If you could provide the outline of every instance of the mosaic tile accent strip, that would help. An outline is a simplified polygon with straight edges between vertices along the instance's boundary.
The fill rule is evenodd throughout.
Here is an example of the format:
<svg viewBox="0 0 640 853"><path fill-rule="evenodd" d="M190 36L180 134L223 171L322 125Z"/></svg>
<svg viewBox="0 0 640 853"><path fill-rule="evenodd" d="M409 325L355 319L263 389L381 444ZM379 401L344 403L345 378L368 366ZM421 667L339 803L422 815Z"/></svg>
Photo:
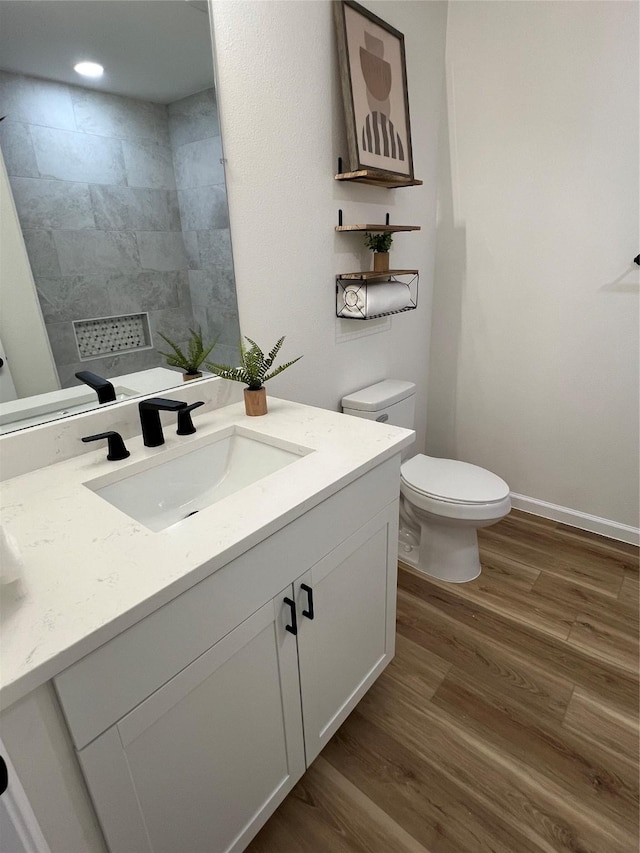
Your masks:
<svg viewBox="0 0 640 853"><path fill-rule="evenodd" d="M72 321L79 353L81 359L88 359L111 354L112 355L151 347L151 341L148 313Z"/></svg>

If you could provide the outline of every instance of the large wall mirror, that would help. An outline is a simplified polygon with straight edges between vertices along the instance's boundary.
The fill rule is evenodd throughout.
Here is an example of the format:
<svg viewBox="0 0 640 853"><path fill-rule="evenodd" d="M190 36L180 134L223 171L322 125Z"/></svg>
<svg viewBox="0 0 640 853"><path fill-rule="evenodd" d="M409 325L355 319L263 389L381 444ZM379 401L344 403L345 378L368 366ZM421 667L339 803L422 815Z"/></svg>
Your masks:
<svg viewBox="0 0 640 853"><path fill-rule="evenodd" d="M180 372L167 372L160 332L184 346L192 329L200 329L206 341L218 340L211 359L227 363L236 362L239 328L207 0L0 0L0 131L0 147L28 263L26 279L16 275L8 263L0 262L1 329L19 330L22 338L33 335L34 349L38 323L22 329L22 301L16 318L7 316L18 292L33 300L52 363L50 377L36 389L56 401L43 412L11 400L13 391L1 391L0 430L5 431L83 409L74 394L95 394L74 376L83 370L121 383L124 396L163 390L182 382ZM79 60L91 60L105 67L100 78L81 77L73 68ZM16 360L3 340L5 361L0 388ZM15 382L17 398L34 397L20 390L34 385ZM1 417L3 407L22 416ZM44 377L48 370L30 365Z"/></svg>

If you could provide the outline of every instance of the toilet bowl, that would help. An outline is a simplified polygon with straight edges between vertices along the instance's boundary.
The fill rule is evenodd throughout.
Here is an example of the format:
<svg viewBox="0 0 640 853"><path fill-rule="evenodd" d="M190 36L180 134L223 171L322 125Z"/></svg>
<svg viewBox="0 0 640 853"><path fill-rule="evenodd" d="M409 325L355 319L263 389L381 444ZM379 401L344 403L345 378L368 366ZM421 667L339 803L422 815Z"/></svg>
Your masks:
<svg viewBox="0 0 640 853"><path fill-rule="evenodd" d="M474 580L481 572L476 530L496 523L506 516L511 508L509 486L500 477L485 469L469 463L418 454L402 462L401 470L400 503L399 559L427 575L445 581L458 583ZM342 407L345 413L408 428L414 427L415 387L413 383L397 380L386 380L343 398Z"/></svg>
<svg viewBox="0 0 640 853"><path fill-rule="evenodd" d="M418 454L403 464L401 470L399 559L430 576L450 582L466 582L475 579L481 572L477 536L477 529L494 524L506 516L511 508L508 485L498 476L478 466L455 460L436 458Z"/></svg>

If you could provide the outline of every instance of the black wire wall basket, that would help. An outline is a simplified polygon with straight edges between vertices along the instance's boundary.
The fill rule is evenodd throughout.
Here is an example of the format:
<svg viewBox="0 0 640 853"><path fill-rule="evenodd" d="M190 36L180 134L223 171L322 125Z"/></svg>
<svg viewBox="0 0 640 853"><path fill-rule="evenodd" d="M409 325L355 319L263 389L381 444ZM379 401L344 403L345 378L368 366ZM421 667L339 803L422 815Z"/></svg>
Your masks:
<svg viewBox="0 0 640 853"><path fill-rule="evenodd" d="M419 275L416 271L405 275L399 274L362 273L339 276L336 281L336 316L343 319L371 320L403 313L417 308Z"/></svg>

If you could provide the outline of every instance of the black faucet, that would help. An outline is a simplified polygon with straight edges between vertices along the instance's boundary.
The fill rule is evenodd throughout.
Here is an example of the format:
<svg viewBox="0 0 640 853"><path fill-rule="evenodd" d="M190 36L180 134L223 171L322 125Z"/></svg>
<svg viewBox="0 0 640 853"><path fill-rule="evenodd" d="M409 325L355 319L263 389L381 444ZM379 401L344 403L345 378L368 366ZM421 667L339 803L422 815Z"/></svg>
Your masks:
<svg viewBox="0 0 640 853"><path fill-rule="evenodd" d="M162 398L151 398L139 402L139 409L142 433L144 445L150 447L160 446L165 442L160 419L160 411L179 411L187 407L187 403L182 401L178 401Z"/></svg>
<svg viewBox="0 0 640 853"><path fill-rule="evenodd" d="M111 382L90 371L75 372L75 376L90 387L97 392L99 404L111 402L116 400L116 395L114 387Z"/></svg>
<svg viewBox="0 0 640 853"><path fill-rule="evenodd" d="M129 457L130 454L126 447L122 438L118 432L112 431L105 432L81 438L81 440L86 443L102 439L108 439L108 452L107 459L111 461L119 461Z"/></svg>

